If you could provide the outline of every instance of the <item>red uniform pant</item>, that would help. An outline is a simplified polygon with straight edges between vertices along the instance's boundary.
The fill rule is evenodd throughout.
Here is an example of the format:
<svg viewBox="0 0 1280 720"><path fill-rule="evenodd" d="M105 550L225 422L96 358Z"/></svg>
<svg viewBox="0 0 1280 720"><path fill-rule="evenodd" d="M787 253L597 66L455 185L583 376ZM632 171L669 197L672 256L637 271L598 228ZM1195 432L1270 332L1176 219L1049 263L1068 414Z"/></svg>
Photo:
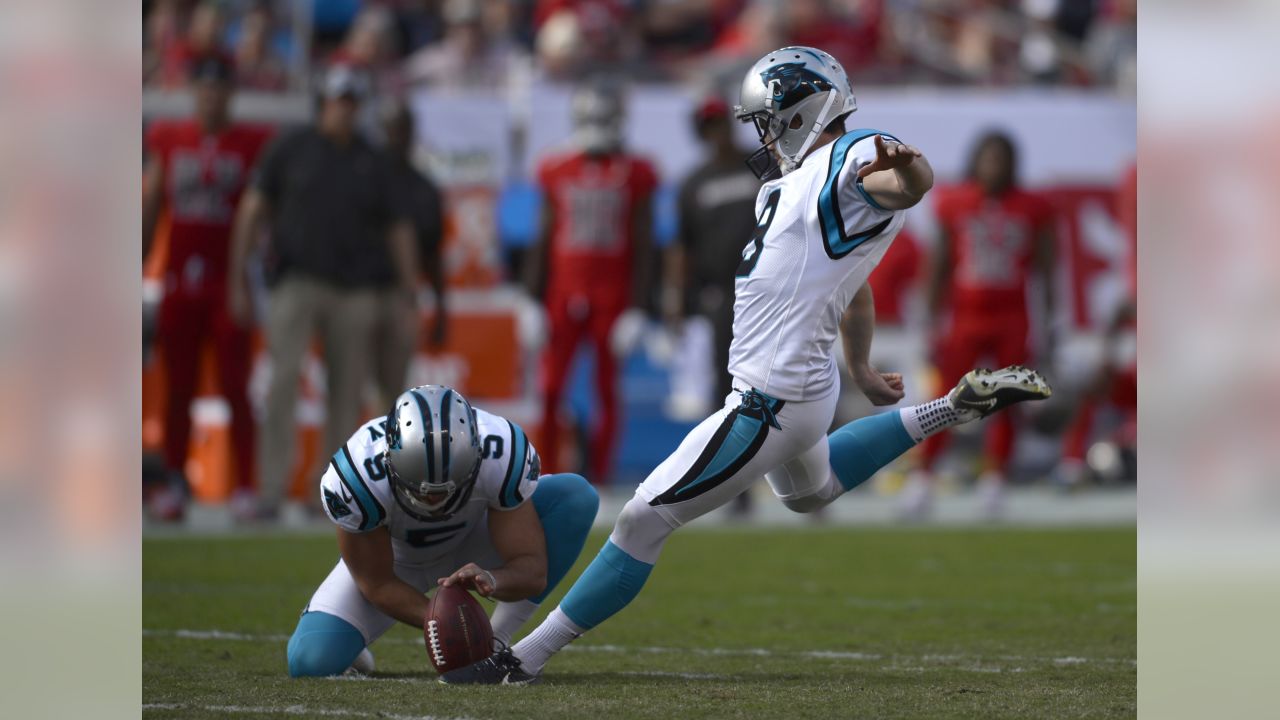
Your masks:
<svg viewBox="0 0 1280 720"><path fill-rule="evenodd" d="M1075 418L1063 437L1063 459L1083 461L1092 435L1094 419L1098 408L1108 403L1125 412L1125 425L1132 425L1136 420L1137 398L1137 377L1136 366L1120 370L1109 378L1106 387L1084 398Z"/></svg>
<svg viewBox="0 0 1280 720"><path fill-rule="evenodd" d="M1026 363L1028 358L1027 340L1028 324L1026 316L1021 314L1012 314L1004 318L987 315L979 318L956 317L951 331L938 348L937 368L944 389L949 390L962 376L982 363L993 369L1009 365ZM1001 412L988 419L984 444L985 459L991 468L1003 471L1012 453L1015 438L1012 414L1008 412ZM950 434L945 432L929 436L922 444L922 462L925 469L930 471L946 447Z"/></svg>
<svg viewBox="0 0 1280 720"><path fill-rule="evenodd" d="M549 335L543 368L544 405L543 409L540 452L544 463L543 473L559 472L560 431L558 413L570 369L578 347L585 340L590 341L595 357L595 375L599 417L592 431L588 456L588 476L591 482L601 484L606 482L612 466L618 426L617 364L610 345L610 336L616 321L628 304L626 298L613 295L574 294L569 296L548 298L547 305Z"/></svg>
<svg viewBox="0 0 1280 720"><path fill-rule="evenodd" d="M226 310L225 293L211 292L204 296L166 295L160 306L156 342L166 370L167 394L164 439L164 455L168 469L182 471L186 462L191 432L191 406L197 387L200 357L206 341L211 343L216 361L220 389L231 410L231 434L234 456L235 483L238 488L252 488L255 432L247 391L251 360L250 334L232 320Z"/></svg>

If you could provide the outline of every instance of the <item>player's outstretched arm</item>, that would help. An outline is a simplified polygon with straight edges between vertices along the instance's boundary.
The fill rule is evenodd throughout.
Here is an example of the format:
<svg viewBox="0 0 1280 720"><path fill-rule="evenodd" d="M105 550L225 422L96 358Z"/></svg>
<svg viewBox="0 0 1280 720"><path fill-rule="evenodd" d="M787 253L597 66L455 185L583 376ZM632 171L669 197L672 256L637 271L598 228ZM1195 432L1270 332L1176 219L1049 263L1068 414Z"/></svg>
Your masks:
<svg viewBox="0 0 1280 720"><path fill-rule="evenodd" d="M385 526L366 533L354 533L338 528L338 542L342 557L363 596L385 614L421 630L426 617L428 601L425 595L396 576L393 567L393 554L390 535Z"/></svg>
<svg viewBox="0 0 1280 720"><path fill-rule="evenodd" d="M487 570L469 562L447 578L438 579L441 586L448 586L456 584L475 589L480 595L502 601L516 601L530 598L542 592L546 585L547 575L547 563L544 533L536 511L531 501L511 510L489 512L488 520L491 542L505 563L500 567Z"/></svg>
<svg viewBox="0 0 1280 720"><path fill-rule="evenodd" d="M876 152L875 160L862 167L858 174L864 188L881 207L892 210L906 209L915 206L933 186L934 176L930 164L918 148L893 141L878 135L874 137Z"/></svg>
<svg viewBox="0 0 1280 720"><path fill-rule="evenodd" d="M873 294L869 283L864 283L855 295L841 318L840 325L843 348L848 369L854 381L872 403L878 406L895 404L905 396L902 376L897 373L881 373L871 366L869 358L875 315Z"/></svg>

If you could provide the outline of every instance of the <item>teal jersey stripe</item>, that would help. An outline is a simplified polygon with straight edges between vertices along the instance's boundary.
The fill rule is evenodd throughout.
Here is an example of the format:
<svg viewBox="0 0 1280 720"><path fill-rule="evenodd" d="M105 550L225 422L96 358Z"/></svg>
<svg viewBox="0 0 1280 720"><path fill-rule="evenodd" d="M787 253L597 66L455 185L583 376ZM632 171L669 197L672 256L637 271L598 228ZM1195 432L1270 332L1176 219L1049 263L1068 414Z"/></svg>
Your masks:
<svg viewBox="0 0 1280 720"><path fill-rule="evenodd" d="M385 516L385 511L373 495L355 467L345 445L333 456L333 463L341 478L349 487L362 511L363 517L360 530L365 531L372 530L382 523Z"/></svg>
<svg viewBox="0 0 1280 720"><path fill-rule="evenodd" d="M763 429L764 421L738 413L729 432L708 464L694 481L683 487L674 494L678 496L685 493L707 480L718 476L731 465L747 452Z"/></svg>
<svg viewBox="0 0 1280 720"><path fill-rule="evenodd" d="M823 233L824 248L831 259L841 259L865 241L883 232L889 223L882 223L868 230L850 236L845 233L844 222L838 204L837 182L847 162L849 154L854 144L878 134L900 143L895 137L879 131L870 129L858 129L847 133L836 141L831 153L827 179L819 192L818 205L820 225ZM861 182L857 181L857 189L871 206L884 211L864 189Z"/></svg>
<svg viewBox="0 0 1280 720"><path fill-rule="evenodd" d="M512 445L506 475L500 493L500 505L505 508L512 508L517 506L523 499L519 492L519 486L524 467L527 448L527 439L523 430L516 424L508 421L512 437Z"/></svg>

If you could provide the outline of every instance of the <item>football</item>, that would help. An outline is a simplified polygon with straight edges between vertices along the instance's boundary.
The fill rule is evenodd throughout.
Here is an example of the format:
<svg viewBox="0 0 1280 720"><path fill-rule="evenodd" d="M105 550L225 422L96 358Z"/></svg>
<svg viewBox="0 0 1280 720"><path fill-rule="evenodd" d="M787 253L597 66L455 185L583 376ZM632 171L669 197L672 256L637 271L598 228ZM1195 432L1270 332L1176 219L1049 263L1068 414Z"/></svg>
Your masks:
<svg viewBox="0 0 1280 720"><path fill-rule="evenodd" d="M429 601L424 627L424 638L428 656L435 670L440 674L464 667L487 657L493 653L493 635L487 614L470 592L457 585L448 587L440 587Z"/></svg>

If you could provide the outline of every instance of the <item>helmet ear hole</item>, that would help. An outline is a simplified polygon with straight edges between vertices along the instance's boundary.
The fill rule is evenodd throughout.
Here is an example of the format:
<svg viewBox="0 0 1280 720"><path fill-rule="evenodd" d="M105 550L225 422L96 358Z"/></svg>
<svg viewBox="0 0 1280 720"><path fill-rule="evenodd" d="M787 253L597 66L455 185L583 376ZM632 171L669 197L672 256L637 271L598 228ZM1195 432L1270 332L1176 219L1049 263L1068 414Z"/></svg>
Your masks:
<svg viewBox="0 0 1280 720"><path fill-rule="evenodd" d="M796 113L792 118L788 126L792 130L800 129L803 125L803 119L801 113Z"/></svg>

